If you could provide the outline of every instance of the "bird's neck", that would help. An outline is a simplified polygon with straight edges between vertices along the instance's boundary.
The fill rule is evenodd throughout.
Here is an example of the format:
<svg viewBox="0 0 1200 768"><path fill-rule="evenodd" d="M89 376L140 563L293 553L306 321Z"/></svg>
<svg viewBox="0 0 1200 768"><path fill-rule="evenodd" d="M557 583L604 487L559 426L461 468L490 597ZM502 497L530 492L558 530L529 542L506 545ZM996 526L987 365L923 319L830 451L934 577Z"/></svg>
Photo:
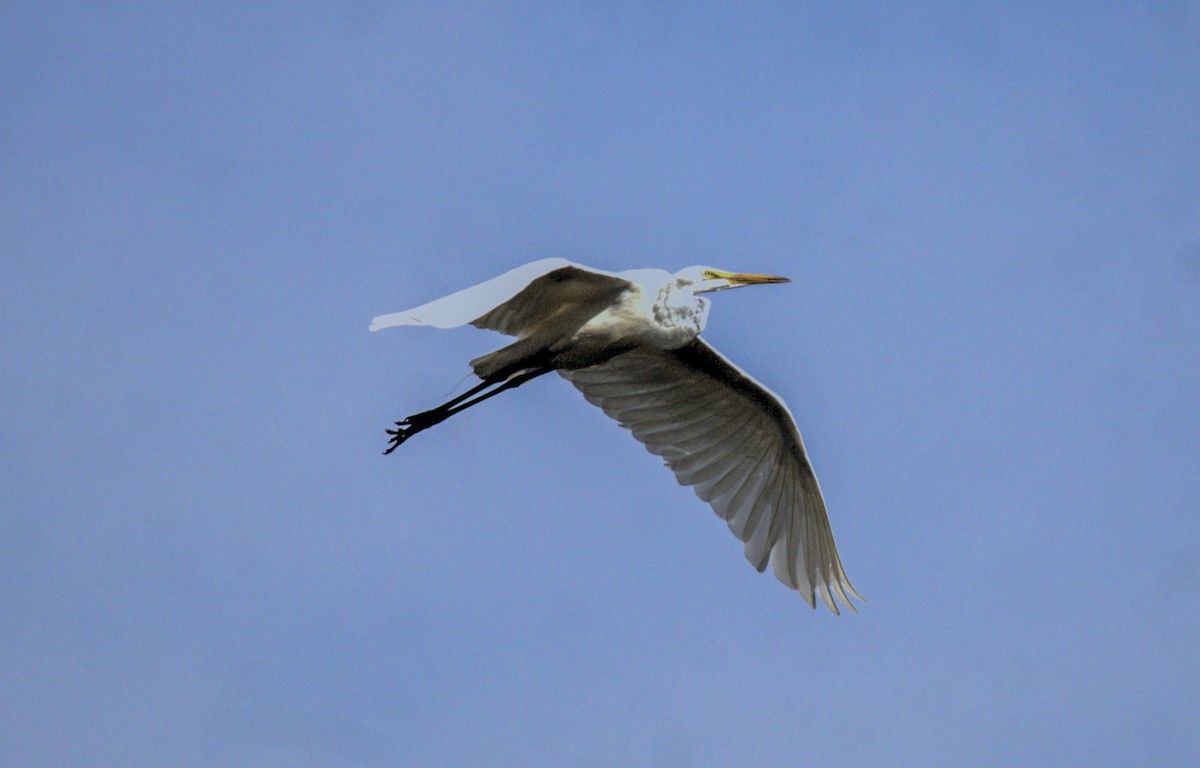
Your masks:
<svg viewBox="0 0 1200 768"><path fill-rule="evenodd" d="M701 333L705 326L709 309L709 302L692 291L690 284L684 285L675 280L671 280L662 286L651 303L651 316L660 329L665 348L673 348L685 345Z"/></svg>

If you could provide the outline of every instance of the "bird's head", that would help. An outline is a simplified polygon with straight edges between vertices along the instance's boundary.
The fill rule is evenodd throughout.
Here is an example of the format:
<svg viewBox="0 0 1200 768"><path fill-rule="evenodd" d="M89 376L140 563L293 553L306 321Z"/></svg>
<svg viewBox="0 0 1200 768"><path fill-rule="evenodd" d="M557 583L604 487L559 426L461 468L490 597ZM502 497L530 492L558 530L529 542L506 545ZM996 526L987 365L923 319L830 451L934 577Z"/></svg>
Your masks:
<svg viewBox="0 0 1200 768"><path fill-rule="evenodd" d="M689 284L693 286L692 292L696 294L707 293L758 284L765 284L790 282L789 278L776 276L756 274L731 272L710 267L698 266L688 268L679 272L676 276L680 284Z"/></svg>

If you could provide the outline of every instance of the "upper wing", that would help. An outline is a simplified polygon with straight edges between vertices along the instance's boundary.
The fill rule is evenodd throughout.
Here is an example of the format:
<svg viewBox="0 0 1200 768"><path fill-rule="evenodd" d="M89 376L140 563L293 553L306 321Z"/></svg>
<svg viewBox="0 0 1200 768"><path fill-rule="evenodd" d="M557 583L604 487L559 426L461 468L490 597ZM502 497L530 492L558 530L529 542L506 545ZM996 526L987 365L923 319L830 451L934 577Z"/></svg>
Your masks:
<svg viewBox="0 0 1200 768"><path fill-rule="evenodd" d="M577 265L563 259L551 258L529 263L490 280L410 310L375 317L370 327L372 331L403 325L427 325L439 328L452 328L468 324L514 336L527 336L539 328L551 332L570 333L614 301L619 294L630 286L629 281L614 274Z"/></svg>
<svg viewBox="0 0 1200 768"><path fill-rule="evenodd" d="M638 347L605 363L573 371L560 371L586 398L624 426L653 453L663 457L681 484L692 486L699 497L710 503L744 545L747 559L761 572L770 560L777 579L797 591L815 608L815 593L836 613L840 612L835 597L854 610L846 593L862 600L845 575L836 548L822 496L792 416L780 399L740 370L700 338L673 352Z"/></svg>
<svg viewBox="0 0 1200 768"><path fill-rule="evenodd" d="M631 286L629 281L611 273L563 262L560 266L536 277L509 299L471 320L471 324L479 328L496 331L509 335L525 337L539 330L547 331L551 336L568 335L601 311L611 306L619 294Z"/></svg>
<svg viewBox="0 0 1200 768"><path fill-rule="evenodd" d="M372 331L403 325L427 325L439 328L450 328L462 326L482 317L514 297L538 278L557 269L573 266L568 260L557 258L550 258L529 263L490 280L409 310L378 316L373 319L370 327Z"/></svg>

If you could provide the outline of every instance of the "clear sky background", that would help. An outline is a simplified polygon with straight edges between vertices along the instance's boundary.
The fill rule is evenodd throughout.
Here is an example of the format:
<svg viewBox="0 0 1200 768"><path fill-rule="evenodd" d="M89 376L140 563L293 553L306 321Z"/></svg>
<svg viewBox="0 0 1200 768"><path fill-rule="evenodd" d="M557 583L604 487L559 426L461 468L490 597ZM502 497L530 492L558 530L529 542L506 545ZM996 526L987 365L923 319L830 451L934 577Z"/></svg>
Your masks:
<svg viewBox="0 0 1200 768"><path fill-rule="evenodd" d="M8 2L0 5L0 430L0 764L19 766L1193 765L1200 753L1200 470L1200 3L544 3L129 4ZM475 329L366 331L371 316L410 307L548 255L611 270L700 264L791 276L795 282L717 295L706 339L789 401L809 445L849 576L869 601L856 616L817 610L746 562L724 523L637 443L556 376L531 383L380 456L389 422L438 403L463 383L468 360L505 342Z"/></svg>

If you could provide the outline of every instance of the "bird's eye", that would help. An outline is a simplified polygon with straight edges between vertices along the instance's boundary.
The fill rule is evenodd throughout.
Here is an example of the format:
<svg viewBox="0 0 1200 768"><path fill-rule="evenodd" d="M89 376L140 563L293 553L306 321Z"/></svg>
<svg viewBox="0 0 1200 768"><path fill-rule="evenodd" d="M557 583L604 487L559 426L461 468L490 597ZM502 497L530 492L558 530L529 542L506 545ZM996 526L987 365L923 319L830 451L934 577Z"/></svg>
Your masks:
<svg viewBox="0 0 1200 768"><path fill-rule="evenodd" d="M713 270L704 270L702 278L705 280L711 280L718 279L719 275Z"/></svg>

